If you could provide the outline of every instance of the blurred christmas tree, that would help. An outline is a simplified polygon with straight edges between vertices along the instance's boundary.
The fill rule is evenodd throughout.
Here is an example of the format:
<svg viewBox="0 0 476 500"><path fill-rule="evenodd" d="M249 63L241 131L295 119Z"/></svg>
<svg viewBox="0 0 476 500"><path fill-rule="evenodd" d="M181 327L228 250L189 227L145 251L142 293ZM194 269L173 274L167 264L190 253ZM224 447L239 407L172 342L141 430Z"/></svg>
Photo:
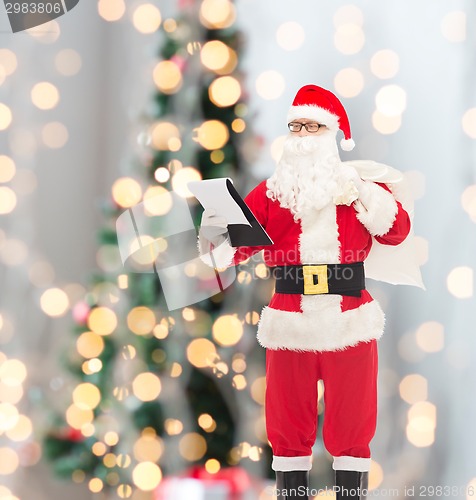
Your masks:
<svg viewBox="0 0 476 500"><path fill-rule="evenodd" d="M249 469L260 463L263 471L269 471L270 452L264 428L264 350L257 345L254 337L260 308L269 293L269 284L263 280L258 287L250 287L251 273L244 267L239 270L237 282L224 293L172 312L167 309L161 284L154 273L125 273L119 258L115 221L123 211L160 193L172 190L187 197L186 183L191 180L230 176L243 194L257 183L246 169L259 148L260 141L246 128L248 111L238 57L243 48L243 40L234 25L236 15L233 3L228 0L203 0L202 2L182 1L178 19L168 18L162 23L160 60L153 71L153 79L157 88L145 128L139 139L150 147L140 170L115 182L112 189L112 198L105 209L106 225L101 232L98 256L101 272L94 276L89 292L74 308L76 343L65 360L68 368L79 380L72 393L72 402L65 412L57 414L44 442L46 455L59 475L77 482L87 481L91 492L113 491L121 498L134 498L157 487L163 476L182 471L194 464L211 473L238 464ZM199 224L201 211L196 204L192 207L195 226ZM256 276L264 276L262 264L258 264Z"/></svg>

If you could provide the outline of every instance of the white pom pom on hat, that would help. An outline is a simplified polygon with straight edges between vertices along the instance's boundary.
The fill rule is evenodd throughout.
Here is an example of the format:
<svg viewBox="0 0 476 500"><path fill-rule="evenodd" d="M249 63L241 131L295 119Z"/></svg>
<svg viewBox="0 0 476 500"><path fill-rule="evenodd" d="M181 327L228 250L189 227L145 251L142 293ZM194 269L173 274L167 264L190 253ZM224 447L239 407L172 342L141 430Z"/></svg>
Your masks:
<svg viewBox="0 0 476 500"><path fill-rule="evenodd" d="M341 147L344 151L350 151L355 147L355 143L351 136L351 132L349 120L346 112L340 100L331 92L321 87L314 85L306 85L299 90L296 95L287 116L288 122L301 118L306 118L314 120L324 124L330 129L336 131L339 129L343 132L344 136L340 143Z"/></svg>
<svg viewBox="0 0 476 500"><path fill-rule="evenodd" d="M355 145L355 143L353 139L343 139L340 141L340 145L343 151L351 151L354 149Z"/></svg>

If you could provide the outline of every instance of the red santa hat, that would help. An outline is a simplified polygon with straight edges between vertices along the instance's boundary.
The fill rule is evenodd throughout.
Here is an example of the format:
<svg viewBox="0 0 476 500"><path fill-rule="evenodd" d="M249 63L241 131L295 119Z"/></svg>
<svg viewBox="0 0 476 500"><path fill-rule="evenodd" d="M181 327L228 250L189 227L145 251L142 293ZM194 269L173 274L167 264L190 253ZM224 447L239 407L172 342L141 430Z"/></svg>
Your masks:
<svg viewBox="0 0 476 500"><path fill-rule="evenodd" d="M349 119L343 106L337 97L331 92L315 85L306 85L299 90L287 115L288 123L299 118L306 118L314 120L325 125L330 129L336 131L339 129L343 132L345 138L340 141L341 148L345 151L350 151L355 147L355 143L351 137L351 133Z"/></svg>

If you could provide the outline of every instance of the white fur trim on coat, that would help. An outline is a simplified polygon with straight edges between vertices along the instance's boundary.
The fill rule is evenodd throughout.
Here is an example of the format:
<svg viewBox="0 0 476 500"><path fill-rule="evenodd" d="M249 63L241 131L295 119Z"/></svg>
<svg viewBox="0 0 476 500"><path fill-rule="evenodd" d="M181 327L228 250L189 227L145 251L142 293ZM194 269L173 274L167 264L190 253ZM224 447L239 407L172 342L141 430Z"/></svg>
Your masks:
<svg viewBox="0 0 476 500"><path fill-rule="evenodd" d="M262 311L257 334L258 342L264 347L272 349L288 349L300 351L331 351L344 349L359 342L380 338L383 332L385 318L382 310L376 301L369 302L356 309L341 312L341 295L301 295L301 312L289 312L266 307ZM302 231L299 237L299 246L302 263L310 264L328 263L340 263L340 247L335 205L330 203L319 210L307 210L301 214L301 225Z"/></svg>
<svg viewBox="0 0 476 500"><path fill-rule="evenodd" d="M323 108L312 105L302 105L300 106L292 106L289 110L287 116L288 123L289 123L296 119L305 118L314 120L325 125L330 129L334 131L339 130L339 118L338 116Z"/></svg>
<svg viewBox="0 0 476 500"><path fill-rule="evenodd" d="M311 470L312 466L312 455L310 456L299 456L293 457L273 456L272 466L271 466L274 471L285 471L283 472L298 470L302 470L307 471Z"/></svg>
<svg viewBox="0 0 476 500"><path fill-rule="evenodd" d="M338 457L333 457L333 470L342 470L351 471L366 472L370 471L371 463L371 458L363 458L348 456L342 456Z"/></svg>
<svg viewBox="0 0 476 500"><path fill-rule="evenodd" d="M340 250L338 229L336 217L336 206L332 203L330 203L319 210L315 209L307 210L301 214L301 233L299 237L299 247L302 264L315 264L324 263L328 264L340 262Z"/></svg>
<svg viewBox="0 0 476 500"><path fill-rule="evenodd" d="M347 347L356 345L360 342L381 338L384 329L385 317L379 304L375 300L364 304L357 308L343 312L340 307L341 295L316 295L303 297L306 299L311 298L310 304L317 306L315 311L308 311L304 313L278 310L267 306L263 308L258 326L257 339L261 346L270 349L286 349L298 351L332 351L341 350Z"/></svg>
<svg viewBox="0 0 476 500"><path fill-rule="evenodd" d="M229 237L225 237L223 242L212 250L214 260L217 268L220 269L229 267L233 262L234 256L238 248L231 246ZM210 253L210 242L205 238L199 235L197 244L198 244L199 255L201 260L210 267L214 267Z"/></svg>
<svg viewBox="0 0 476 500"><path fill-rule="evenodd" d="M365 226L372 236L381 236L387 233L390 229L395 221L398 208L396 201L392 193L387 191L373 182L369 181L363 181L365 189L360 189L360 194L359 198L354 205L357 212L357 219Z"/></svg>

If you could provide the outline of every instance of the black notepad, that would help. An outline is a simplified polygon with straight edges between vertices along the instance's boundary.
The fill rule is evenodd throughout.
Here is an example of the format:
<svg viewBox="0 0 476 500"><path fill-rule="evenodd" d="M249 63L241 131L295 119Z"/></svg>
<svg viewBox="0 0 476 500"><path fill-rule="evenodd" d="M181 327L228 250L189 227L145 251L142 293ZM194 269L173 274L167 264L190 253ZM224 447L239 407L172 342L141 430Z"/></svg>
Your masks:
<svg viewBox="0 0 476 500"><path fill-rule="evenodd" d="M228 230L232 247L245 246L264 246L273 244L272 240L258 221L250 209L236 190L230 178L223 178L219 179L214 179L189 182L188 186L190 190L196 197L204 208L214 208L217 216L223 216L229 220L228 214L230 210L230 203L235 203L241 212L241 217L246 219L250 225L244 222L236 222L239 218L233 218L228 224ZM215 190L221 190L220 194ZM214 192L218 195L214 197Z"/></svg>

